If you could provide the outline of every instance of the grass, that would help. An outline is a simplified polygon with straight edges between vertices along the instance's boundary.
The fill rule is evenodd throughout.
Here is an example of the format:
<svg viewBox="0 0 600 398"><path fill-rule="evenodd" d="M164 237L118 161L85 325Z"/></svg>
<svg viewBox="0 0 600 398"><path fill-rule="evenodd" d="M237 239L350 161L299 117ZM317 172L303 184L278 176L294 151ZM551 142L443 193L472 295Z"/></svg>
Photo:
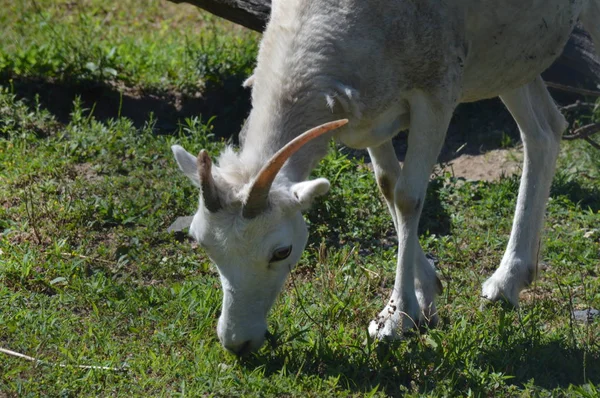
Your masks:
<svg viewBox="0 0 600 398"><path fill-rule="evenodd" d="M0 21L3 45L0 51L0 68L4 73L33 78L41 77L58 80L92 80L131 86L142 84L145 89L166 89L174 86L181 90L198 90L198 83L221 82L224 78L237 73L246 75L252 67L257 36L227 24L215 22L215 18L190 6L180 6L156 0L145 1L143 5L131 0L107 3L91 0L77 2L44 0L30 0L19 2L2 0L3 11Z"/></svg>
<svg viewBox="0 0 600 398"><path fill-rule="evenodd" d="M53 2L2 2L0 60L3 87L0 93L0 346L44 360L38 364L0 353L0 396L423 396L597 396L600 383L600 325L574 322L570 316L572 309L600 308L600 195L598 154L581 142L565 143L548 207L541 259L544 270L537 282L523 293L519 311L493 306L480 311L480 285L501 260L510 227L519 179L510 176L497 182L469 182L441 174L432 181L421 225L421 244L436 260L446 290L439 300L441 326L394 344L377 343L367 338L366 324L382 307L393 283L395 252L391 221L368 168L335 146L313 174L331 179L332 191L307 214L311 230L310 245L268 319L275 340L249 359L239 360L222 350L215 333L221 298L218 276L205 255L184 235L165 232L175 217L194 213L198 194L177 170L168 147L177 142L193 152L205 147L214 155L224 146L209 122L211 115L182 118L169 128L161 128L161 119L148 113L141 124L124 115L131 105L125 101L113 116L99 115L93 101L60 102L64 113L56 113L42 95L47 83L83 90L94 84L132 93L159 95L175 91L228 90L228 82L249 73L257 38L200 13L159 2L101 2L90 0L81 3ZM82 369L80 365L109 366L119 370ZM18 86L26 81L35 82L25 94Z"/></svg>

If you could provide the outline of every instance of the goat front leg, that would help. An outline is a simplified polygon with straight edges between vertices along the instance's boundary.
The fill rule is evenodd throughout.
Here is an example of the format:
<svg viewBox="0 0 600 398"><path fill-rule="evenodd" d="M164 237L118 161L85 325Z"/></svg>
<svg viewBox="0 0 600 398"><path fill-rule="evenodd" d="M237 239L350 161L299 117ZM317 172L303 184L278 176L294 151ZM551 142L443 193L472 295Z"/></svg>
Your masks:
<svg viewBox="0 0 600 398"><path fill-rule="evenodd" d="M503 300L518 307L519 292L536 278L540 241L540 235L543 222L545 207L554 173L562 133L568 125L548 92L542 79L538 77L534 82L501 95L502 100L516 121L520 131L524 147L524 164L511 234L507 247L499 268L495 272L483 285L482 294L484 298L493 301Z"/></svg>
<svg viewBox="0 0 600 398"><path fill-rule="evenodd" d="M388 141L377 147L368 148L369 153L378 185L387 205L392 217L395 229L398 231L398 219L395 208L394 193L394 188L401 175L401 169L393 145L391 141ZM420 318L425 319L430 326L435 326L438 321L437 311L435 305L435 300L436 296L442 293L442 285L436 273L435 268L427 259L420 245L417 245L416 261L415 266L415 278L414 278L416 298L420 308Z"/></svg>
<svg viewBox="0 0 600 398"><path fill-rule="evenodd" d="M417 94L411 100L411 118L407 152L404 167L400 169L396 159L392 162L393 149L390 144L375 148L370 148L369 151L374 161L374 167L378 182L393 216L398 235L398 255L395 284L390 298L386 306L369 326L369 333L373 338L386 339L398 339L407 331L425 322L434 324L437 319L434 302L435 295L440 292L441 285L431 264L427 261L418 241L417 229L429 178L441 148L454 107L442 104L437 100L423 94ZM393 193L387 188L395 177Z"/></svg>

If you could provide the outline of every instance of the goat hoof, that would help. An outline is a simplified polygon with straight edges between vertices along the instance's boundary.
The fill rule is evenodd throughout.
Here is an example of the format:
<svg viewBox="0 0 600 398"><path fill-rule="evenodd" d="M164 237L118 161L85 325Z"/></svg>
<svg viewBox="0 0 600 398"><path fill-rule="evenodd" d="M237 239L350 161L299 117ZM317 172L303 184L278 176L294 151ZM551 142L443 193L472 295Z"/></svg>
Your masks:
<svg viewBox="0 0 600 398"><path fill-rule="evenodd" d="M483 298L482 308L489 304L498 302L503 304L510 308L517 308L519 300L519 292L520 290L504 278L499 278L494 275L484 282L482 289L482 300Z"/></svg>
<svg viewBox="0 0 600 398"><path fill-rule="evenodd" d="M371 338L386 341L392 341L402 339L405 334L419 327L420 323L419 308L415 302L414 308L407 308L407 306L396 304L392 300L370 324L368 330Z"/></svg>

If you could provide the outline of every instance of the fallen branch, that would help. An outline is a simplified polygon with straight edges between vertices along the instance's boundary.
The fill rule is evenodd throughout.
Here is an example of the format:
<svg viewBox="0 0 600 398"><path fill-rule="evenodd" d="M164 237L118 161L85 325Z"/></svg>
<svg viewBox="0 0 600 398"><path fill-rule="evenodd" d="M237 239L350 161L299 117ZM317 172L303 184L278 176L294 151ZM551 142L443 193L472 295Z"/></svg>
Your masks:
<svg viewBox="0 0 600 398"><path fill-rule="evenodd" d="M206 10L218 16L259 32L263 31L269 17L271 8L271 0L169 0L174 3L180 3L185 2Z"/></svg>
<svg viewBox="0 0 600 398"><path fill-rule="evenodd" d="M582 95L600 97L600 91L577 88L557 83L551 82L546 81L546 86L550 88Z"/></svg>
<svg viewBox="0 0 600 398"><path fill-rule="evenodd" d="M581 127L574 130L568 134L561 137L565 140L572 140L589 138L593 134L600 132L600 123L593 123Z"/></svg>
<svg viewBox="0 0 600 398"><path fill-rule="evenodd" d="M570 129L568 134L563 135L562 139L569 141L572 140L582 139L589 143L593 147L600 150L600 144L591 139L591 136L599 132L600 132L600 123L593 123L574 129ZM583 108L588 110L597 111L600 107L600 103L594 103L577 101L573 104L559 108L563 112L567 112L579 110Z"/></svg>
<svg viewBox="0 0 600 398"><path fill-rule="evenodd" d="M581 139L585 140L589 144L596 149L600 150L600 144L599 144L590 138L593 134L600 132L600 123L592 123L569 131L569 134L563 135L563 139L568 141L573 140Z"/></svg>
<svg viewBox="0 0 600 398"><path fill-rule="evenodd" d="M562 112L568 112L578 110L583 108L584 109L591 109L596 110L599 106L600 108L600 104L593 103L589 102L582 102L578 101L573 104L568 105L560 108L561 113Z"/></svg>
<svg viewBox="0 0 600 398"><path fill-rule="evenodd" d="M61 367L65 368L71 365L60 364L56 364L42 360L23 354L11 350L5 349L0 347L0 352L16 357L24 359L33 362L40 365L55 366ZM127 367L123 366L121 368L117 368L105 366L80 365L79 365L72 365L75 367L83 369L107 370L114 371L122 371Z"/></svg>

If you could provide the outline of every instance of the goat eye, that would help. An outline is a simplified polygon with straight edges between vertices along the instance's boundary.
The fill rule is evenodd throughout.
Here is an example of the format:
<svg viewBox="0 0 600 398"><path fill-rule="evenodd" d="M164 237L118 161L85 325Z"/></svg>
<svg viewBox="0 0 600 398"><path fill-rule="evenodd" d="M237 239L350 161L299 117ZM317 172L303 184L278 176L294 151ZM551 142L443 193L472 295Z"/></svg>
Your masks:
<svg viewBox="0 0 600 398"><path fill-rule="evenodd" d="M270 263L284 260L285 259L291 254L292 250L292 246L290 244L290 246L278 248L273 252L271 260L269 261Z"/></svg>

